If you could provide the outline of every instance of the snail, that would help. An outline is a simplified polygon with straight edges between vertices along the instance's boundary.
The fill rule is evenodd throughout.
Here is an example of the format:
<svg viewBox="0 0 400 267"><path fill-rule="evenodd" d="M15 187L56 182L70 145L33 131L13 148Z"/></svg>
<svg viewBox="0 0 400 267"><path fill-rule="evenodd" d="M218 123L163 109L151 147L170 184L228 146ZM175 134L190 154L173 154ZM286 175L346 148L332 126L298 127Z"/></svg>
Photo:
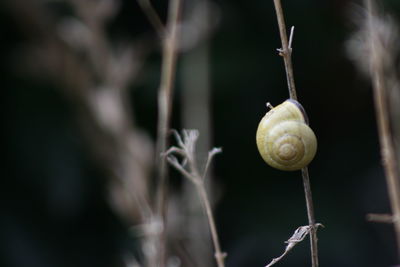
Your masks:
<svg viewBox="0 0 400 267"><path fill-rule="evenodd" d="M271 166L278 169L288 171L292 171L301 169L309 164L315 156L317 148L317 142L315 134L308 125L308 119L304 109L300 103L293 99L289 99L275 107L270 106L271 110L267 112L260 122L257 130L256 137L257 146L260 153L265 162Z"/></svg>

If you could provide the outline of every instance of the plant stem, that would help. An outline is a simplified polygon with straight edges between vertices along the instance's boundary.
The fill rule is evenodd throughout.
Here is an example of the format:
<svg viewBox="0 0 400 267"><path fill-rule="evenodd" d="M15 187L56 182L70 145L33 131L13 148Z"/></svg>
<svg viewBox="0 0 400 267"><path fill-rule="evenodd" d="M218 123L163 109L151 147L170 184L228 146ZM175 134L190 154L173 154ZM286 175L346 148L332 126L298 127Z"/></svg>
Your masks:
<svg viewBox="0 0 400 267"><path fill-rule="evenodd" d="M314 209L313 205L311 188L310 183L308 169L308 167L304 167L302 170L303 185L304 187L306 202L308 219L310 228L310 237L311 253L312 265L313 267L317 267L319 266L318 257L318 252L317 237L315 223Z"/></svg>
<svg viewBox="0 0 400 267"><path fill-rule="evenodd" d="M285 68L288 86L290 98L297 100L297 96L293 72L292 61L291 56L292 50L288 42L285 22L282 8L280 0L274 0L274 3L278 21L280 36L282 44L282 48L280 51L280 55L283 57L284 61Z"/></svg>
<svg viewBox="0 0 400 267"><path fill-rule="evenodd" d="M215 257L217 262L217 266L219 267L223 267L225 266L224 261L225 257L225 253L222 252L215 223L215 220L212 211L208 196L207 197L207 192L206 192L203 180L200 180L200 176L198 180L199 182L195 184L197 188L201 200L204 206L208 220L213 243L214 245L215 253Z"/></svg>
<svg viewBox="0 0 400 267"><path fill-rule="evenodd" d="M384 49L384 47L378 47L380 41L377 35L376 30L373 26L373 18L374 8L371 0L367 0L366 5L368 12L369 39L371 48L371 73L373 81L373 87L375 107L381 150L382 162L386 178L390 202L393 215L393 220L397 242L398 256L400 256L400 186L397 162L397 156L394 150L395 146L393 141L393 137L391 133L388 107L387 86L385 79L382 59L379 56L379 49Z"/></svg>
<svg viewBox="0 0 400 267"><path fill-rule="evenodd" d="M198 170L196 162L195 147L195 142L197 141L198 133L196 130L183 130L183 140L177 132L175 135L178 143L178 147L172 147L164 154L169 163L194 185L199 195L200 201L205 211L207 218L215 253L215 257L218 267L224 267L224 261L227 253L222 252L218 236L214 217L212 211L211 205L208 197L204 179L206 176L208 167L214 156L222 151L220 148L213 148L208 154L206 165L202 174ZM179 155L185 159L183 166L173 154Z"/></svg>
<svg viewBox="0 0 400 267"><path fill-rule="evenodd" d="M294 79L292 61L291 57L292 49L289 45L288 41L284 16L281 4L281 0L274 0L274 3L277 16L282 47L279 51L284 60L284 62L287 80L290 98L297 100L297 96ZM310 228L311 229L310 233L311 255L312 263L312 267L319 267L318 258L318 251L314 212L310 182L308 170L308 167L304 167L302 170L302 175L304 187L306 202L308 219Z"/></svg>
<svg viewBox="0 0 400 267"><path fill-rule="evenodd" d="M156 31L160 38L162 38L165 32L164 26L159 16L150 1L151 0L137 0L137 1L139 5L142 9L144 13L147 17L150 23Z"/></svg>
<svg viewBox="0 0 400 267"><path fill-rule="evenodd" d="M167 140L172 106L173 86L175 78L176 69L178 30L178 24L181 8L181 0L170 0L169 5L169 11L167 24L163 42L162 63L161 78L158 97L158 128L156 150L156 158L158 174L158 182L156 196L156 213L162 221L163 229L160 239L160 251L160 266L164 266L165 262L166 224L166 219L168 183L168 175L166 162L164 157L161 157L161 153L166 151L168 144Z"/></svg>

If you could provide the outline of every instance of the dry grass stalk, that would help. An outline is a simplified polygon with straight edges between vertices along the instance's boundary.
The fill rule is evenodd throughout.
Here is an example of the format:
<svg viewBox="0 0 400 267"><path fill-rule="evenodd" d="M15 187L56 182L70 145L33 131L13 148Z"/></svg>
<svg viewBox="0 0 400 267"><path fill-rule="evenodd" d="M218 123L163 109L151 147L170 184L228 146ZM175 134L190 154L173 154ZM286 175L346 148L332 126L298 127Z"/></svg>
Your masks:
<svg viewBox="0 0 400 267"><path fill-rule="evenodd" d="M276 11L279 29L282 44L282 48L278 49L279 54L284 58L285 70L287 79L290 98L297 100L297 96L295 84L294 79L292 62L291 55L292 53L291 42L288 41L285 22L282 8L280 0L274 0L275 9ZM292 27L290 38L292 41L294 31L294 27Z"/></svg>
<svg viewBox="0 0 400 267"><path fill-rule="evenodd" d="M197 130L183 130L182 134L183 138L174 130L174 134L178 145L177 147L173 146L164 154L168 162L186 178L194 184L204 207L207 216L215 252L215 256L218 267L224 267L225 265L224 261L227 253L222 252L219 240L215 222L211 206L207 192L205 188L205 179L212 160L215 155L223 151L219 148L214 148L209 152L206 164L204 169L201 173L197 167L197 163L195 149L195 145L199 134ZM181 162L174 156L176 155L183 158Z"/></svg>
<svg viewBox="0 0 400 267"><path fill-rule="evenodd" d="M385 223L390 223L390 224L394 223L394 219L392 215L390 214L367 214L367 220L372 222Z"/></svg>
<svg viewBox="0 0 400 267"><path fill-rule="evenodd" d="M143 223L149 220L151 212L148 197L147 179L151 162L150 158L152 147L145 147L146 142L142 138L138 130L133 124L129 105L126 101L127 88L131 79L132 71L137 67L132 60L133 49L127 46L120 51L113 51L105 32L105 22L116 13L118 6L115 2L103 1L94 2L70 0L71 5L75 8L78 19L82 21L82 26L71 24L68 31L64 32L64 39L73 35L72 31L78 31L77 27L87 27L87 42L85 46L80 46L74 43L73 40L67 41L73 48L78 49L78 47L88 54L88 65L92 67L96 77L98 81L91 81L93 87L82 88L80 96L87 105L92 117L99 126L99 132L91 131L91 138L96 139L94 135L106 135L109 140L103 140L103 144L108 143L113 149L112 155L117 159L110 161L104 165L111 165L116 179L112 181L110 188L113 207L130 223L139 221ZM84 39L84 35L76 40ZM142 157L147 158L143 162Z"/></svg>
<svg viewBox="0 0 400 267"><path fill-rule="evenodd" d="M164 158L160 157L161 153L167 149L168 143L167 139L170 122L172 107L173 88L175 79L176 69L178 33L178 26L182 5L182 0L170 0L167 23L165 33L162 35L162 26L161 21L148 1L144 1L144 10L152 22L154 26L162 38L162 55L161 78L158 96L158 116L156 154L156 164L158 175L155 209L157 215L162 224L162 230L160 237L157 251L159 254L159 262L157 266L164 266L166 261L166 228L167 220L166 215L167 207L168 175L166 163Z"/></svg>
<svg viewBox="0 0 400 267"><path fill-rule="evenodd" d="M367 215L367 219L375 222L394 223L399 258L400 256L400 178L398 166L398 155L396 154L394 136L392 130L397 122L392 120L398 116L399 94L400 82L397 77L395 59L399 52L398 44L399 42L399 34L398 29L391 18L382 14L377 9L373 1L366 0L358 32L355 33L347 43L347 47L349 56L355 63L358 68L372 80L373 91L377 124L381 151L382 162L384 169L389 196L390 203L392 211L392 215L378 214Z"/></svg>
<svg viewBox="0 0 400 267"><path fill-rule="evenodd" d="M32 42L25 49L27 62L20 65L32 72L29 66L34 66L33 73L52 81L63 89L67 98L71 103L91 153L99 168L110 177L110 200L112 208L129 224L139 223L147 225L151 217L151 209L148 197L148 178L152 162L152 155L153 147L150 139L134 125L130 105L127 101L127 89L136 75L147 49L141 50L139 45L125 44L115 48L111 45L105 30L106 22L114 16L119 6L117 1L86 1L70 0L64 2L71 5L74 15L54 16L42 1L27 1L17 0L9 2L11 8L17 16L17 20L28 26L29 36L34 32L39 34L40 42ZM148 255L147 266L154 266L151 261L154 255Z"/></svg>
<svg viewBox="0 0 400 267"><path fill-rule="evenodd" d="M22 25L30 25L26 29L30 35L36 32L40 42L35 41L29 42L22 52L26 53L20 66L30 73L44 77L58 85L70 102L75 114L83 135L86 139L92 156L102 171L109 175L112 191L117 187L118 194L112 192L111 201L113 206L120 215L130 223L134 221L144 222L147 205L147 178L150 172L152 144L150 139L133 124L134 119L131 115L126 99L127 87L134 79L146 53L137 46L126 43L117 50L110 46L110 41L105 32L105 23L112 18L119 6L116 1L84 1L70 0L65 3L70 4L75 14L58 16L51 14L45 4L40 1L28 1L16 0L8 2L10 9ZM120 197L117 201L114 196Z"/></svg>
<svg viewBox="0 0 400 267"><path fill-rule="evenodd" d="M370 48L370 62L369 62L371 78L372 76L376 116L380 141L382 161L384 168L393 216L393 221L396 234L398 253L400 257L400 178L397 163L398 162L391 130L388 94L389 89L385 72L385 60L390 59L387 55L390 51L384 42L375 24L377 19L379 20L375 7L372 0L366 0L367 14L367 38ZM396 37L398 33L394 32Z"/></svg>
<svg viewBox="0 0 400 267"><path fill-rule="evenodd" d="M159 16L153 6L150 0L137 0L138 3L151 24L158 34L160 38L164 38L163 37L165 33L165 28Z"/></svg>
<svg viewBox="0 0 400 267"><path fill-rule="evenodd" d="M173 87L175 79L176 69L178 33L178 22L180 17L181 5L181 0L170 0L168 19L165 36L163 40L162 64L161 77L158 98L158 128L156 154L156 159L158 163L158 173L159 182L158 189L157 210L165 215L165 201L167 186L167 171L164 158L159 156L167 149L168 143L167 139L170 122L170 118L172 109Z"/></svg>
<svg viewBox="0 0 400 267"><path fill-rule="evenodd" d="M297 100L297 96L294 79L292 62L291 58L292 50L291 44L293 39L294 28L292 26L290 37L288 42L285 22L282 8L280 0L274 0L275 9L276 11L280 34L282 44L282 48L278 50L280 55L283 57L284 61L287 79L290 98ZM319 264L318 259L318 251L316 229L315 219L314 212L310 182L309 176L308 167L302 168L302 175L305 193L307 212L310 229L311 258L313 267L318 267Z"/></svg>
<svg viewBox="0 0 400 267"><path fill-rule="evenodd" d="M87 28L88 42L82 49L89 55L88 62L96 76L97 81L91 81L93 87L89 86L83 87L79 96L83 98L82 102L87 103L89 113L99 127L98 131L91 131L91 139L99 140L98 136L105 135L107 139L101 138L101 144L96 145L101 148L106 144L112 148L112 152L108 150L108 154L112 155L113 160L106 160L103 165L111 165L112 170L115 177L110 186L112 204L114 209L120 213L128 223L139 223L145 225L142 247L144 255L144 266L156 266L157 254L155 254L159 227L153 227L158 224L157 218L153 215L148 194L148 178L150 170L152 146L146 146L147 140L144 140L139 131L132 123L131 108L127 102L127 88L132 76L132 72L139 69L132 60L131 53L138 52L127 46L121 51L113 51L105 32L105 24L108 18L116 12L116 2L108 1L84 1L70 0L79 18ZM65 37L70 36L67 31ZM80 38L85 40L84 35Z"/></svg>

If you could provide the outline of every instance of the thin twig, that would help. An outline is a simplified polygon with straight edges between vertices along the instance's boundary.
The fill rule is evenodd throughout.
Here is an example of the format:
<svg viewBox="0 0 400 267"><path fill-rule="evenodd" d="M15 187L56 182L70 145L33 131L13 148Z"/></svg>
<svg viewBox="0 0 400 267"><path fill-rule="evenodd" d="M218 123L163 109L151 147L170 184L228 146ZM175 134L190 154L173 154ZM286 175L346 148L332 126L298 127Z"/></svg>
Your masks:
<svg viewBox="0 0 400 267"><path fill-rule="evenodd" d="M319 266L318 255L318 248L317 241L318 241L316 233L315 222L314 210L313 206L312 195L309 177L308 168L309 167L304 167L302 170L302 175L305 194L307 210L308 219L310 227L310 239L311 251L312 265L313 267L317 267Z"/></svg>
<svg viewBox="0 0 400 267"><path fill-rule="evenodd" d="M154 8L150 1L151 0L137 0L137 1L139 5L142 9L144 13L147 17L150 23L153 27L161 39L162 38L163 38L165 32L165 28L157 12Z"/></svg>
<svg viewBox="0 0 400 267"><path fill-rule="evenodd" d="M224 261L227 253L222 252L217 231L214 217L205 186L204 178L206 174L208 167L214 156L222 151L220 148L214 148L209 152L206 165L203 174L199 173L196 162L195 149L195 143L198 137L198 132L195 130L183 130L183 142L180 135L175 132L175 136L179 147L178 149L170 149L164 154L167 158L168 162L180 172L185 177L194 184L197 190L208 220L212 241L214 246L216 263L218 267L224 267L225 265ZM176 153L188 161L188 165L186 169L179 161L172 154ZM183 150L184 155L180 154Z"/></svg>
<svg viewBox="0 0 400 267"><path fill-rule="evenodd" d="M173 87L175 78L176 70L178 31L178 23L180 16L182 1L180 0L170 0L167 25L167 30L163 40L163 51L161 77L158 98L158 128L156 150L156 157L158 176L158 182L156 196L156 213L161 218L163 225L163 232L160 238L160 247L159 251L160 255L161 266L165 265L166 236L165 238L167 201L166 202L168 187L168 175L166 165L165 157L161 157L161 153L165 151L168 145L167 138L170 121L172 106Z"/></svg>
<svg viewBox="0 0 400 267"><path fill-rule="evenodd" d="M163 43L163 54L162 69L158 100L158 124L157 147L156 159L158 163L160 191L163 192L166 186L166 176L167 176L165 164L165 160L160 156L162 152L166 150L168 130L169 126L172 107L171 106L176 67L178 30L177 27L181 6L181 0L171 0L170 3L167 30L168 31ZM164 198L163 193L159 193L158 206L159 209L164 210L163 206L164 204Z"/></svg>
<svg viewBox="0 0 400 267"><path fill-rule="evenodd" d="M293 72L292 61L291 57L292 49L289 49L289 45L287 37L286 27L282 8L280 0L274 0L274 3L276 11L278 21L280 36L282 44L282 48L278 50L280 55L283 57L287 79L289 91L290 98L297 100L297 97L295 85Z"/></svg>
<svg viewBox="0 0 400 267"><path fill-rule="evenodd" d="M287 79L290 98L297 100L297 95L294 80L293 69L291 57L292 49L291 45L293 40L294 28L292 26L290 37L290 41L288 42L285 22L282 8L280 0L274 0L275 9L276 11L282 45L282 48L278 50L284 61ZM318 252L317 239L315 225L315 220L311 189L309 175L307 166L302 169L302 175L306 200L307 212L310 229L311 258L313 267L318 267Z"/></svg>
<svg viewBox="0 0 400 267"><path fill-rule="evenodd" d="M393 137L391 132L388 106L387 85L385 81L384 69L382 60L379 56L379 49L385 49L380 43L379 37L375 27L373 27L373 17L375 10L371 0L366 0L365 4L368 11L369 42L371 47L371 62L370 66L373 83L374 100L381 149L382 163L384 168L388 189L393 216L393 221L395 230L398 249L398 255L400 258L400 183L397 162L397 157L394 150L395 146L393 142Z"/></svg>
<svg viewBox="0 0 400 267"><path fill-rule="evenodd" d="M203 181L207 175L209 167L210 167L211 162L215 155L221 153L222 151L222 149L220 148L213 148L210 152L209 150L208 156L205 167L204 166L203 177Z"/></svg>
<svg viewBox="0 0 400 267"><path fill-rule="evenodd" d="M294 31L295 27L293 25L291 28L290 34L288 47L290 52L292 52L292 44L294 35Z"/></svg>
<svg viewBox="0 0 400 267"><path fill-rule="evenodd" d="M225 266L224 262L226 255L226 253L222 252L219 241L219 239L215 223L215 219L214 219L211 207L207 193L204 186L204 183L202 183L196 186L205 209L209 224L210 228L211 235L215 250L215 257L217 262L217 266L219 267L223 267Z"/></svg>
<svg viewBox="0 0 400 267"><path fill-rule="evenodd" d="M385 223L393 224L394 223L394 219L392 215L390 214L367 214L367 220L372 222Z"/></svg>

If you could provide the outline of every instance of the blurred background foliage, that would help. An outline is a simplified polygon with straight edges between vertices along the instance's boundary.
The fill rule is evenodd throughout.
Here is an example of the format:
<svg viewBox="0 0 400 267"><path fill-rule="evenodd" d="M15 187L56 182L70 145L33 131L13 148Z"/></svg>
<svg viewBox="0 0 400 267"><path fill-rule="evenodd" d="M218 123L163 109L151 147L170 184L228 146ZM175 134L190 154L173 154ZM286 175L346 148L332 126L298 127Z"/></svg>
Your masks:
<svg viewBox="0 0 400 267"><path fill-rule="evenodd" d="M68 98L57 83L48 79L45 72L33 75L35 62L27 70L26 49L30 43L39 42L42 37L23 15L24 1L20 1L21 10L7 0L0 4L1 71L0 80L2 96L4 171L1 178L0 267L42 266L123 266L123 252L137 246L128 226L109 205L106 186L107 176L92 158L76 116L77 103ZM300 101L306 109L319 142L317 156L309 167L317 221L327 226L318 232L321 266L393 266L397 261L393 231L390 225L371 223L365 220L366 213L390 213L387 192L380 159L370 84L355 69L346 56L345 43L354 29L354 2L345 0L282 1L287 23L296 27L293 45L294 73ZM275 50L281 45L272 1L217 0L213 2L215 26L209 37L183 52L182 56L205 45L209 46L211 132L213 145L224 149L215 161L214 172L218 195L215 210L223 249L228 253L227 266L263 266L283 251L284 243L298 226L307 224L306 210L301 178L299 172L282 172L268 167L257 153L255 142L255 132L259 121L266 111L265 103L278 104L288 97L283 62ZM122 0L116 14L106 25L110 43L117 45L120 40L144 43L145 58L138 75L130 86L129 95L136 124L155 140L157 117L157 92L160 74L160 53L157 37L135 0ZM309 242L303 242L281 262L279 266L310 266ZM182 126L181 71L179 61L174 101L172 127L179 130ZM72 12L60 1L30 1L47 6L48 16L56 18ZM400 13L400 1L388 0L381 3L397 20ZM166 17L167 1L152 1L162 18ZM173 186L179 186L180 177L173 171Z"/></svg>

